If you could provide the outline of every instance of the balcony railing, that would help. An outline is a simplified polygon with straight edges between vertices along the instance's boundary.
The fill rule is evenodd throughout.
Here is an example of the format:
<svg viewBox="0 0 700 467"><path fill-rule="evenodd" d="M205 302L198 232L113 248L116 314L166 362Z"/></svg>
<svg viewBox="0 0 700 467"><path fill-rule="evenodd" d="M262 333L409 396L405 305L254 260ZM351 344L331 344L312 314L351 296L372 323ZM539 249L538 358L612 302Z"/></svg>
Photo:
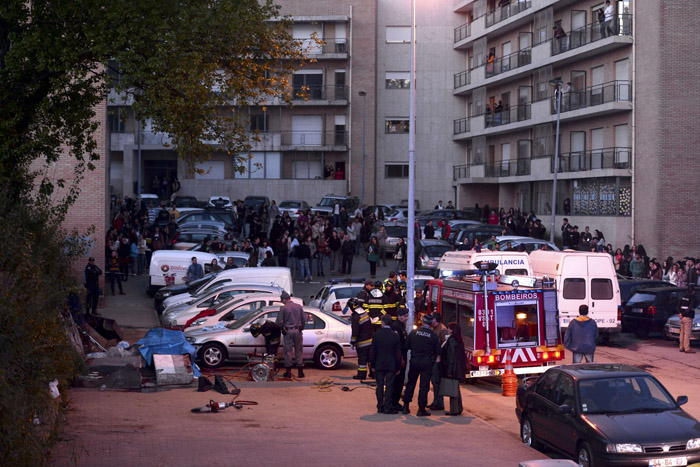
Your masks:
<svg viewBox="0 0 700 467"><path fill-rule="evenodd" d="M470 175L470 166L468 165L456 165L458 166L453 166L453 181L458 181L456 180L461 179L468 178Z"/></svg>
<svg viewBox="0 0 700 467"><path fill-rule="evenodd" d="M631 147L613 147L609 148L566 153L559 155L559 173L576 172L588 171L602 169L631 169L632 165L631 151ZM554 173L554 155L550 160L550 171Z"/></svg>
<svg viewBox="0 0 700 467"><path fill-rule="evenodd" d="M484 114L485 122L485 128L499 126L509 124L515 122L527 120L531 118L531 104L521 104L510 108Z"/></svg>
<svg viewBox="0 0 700 467"><path fill-rule="evenodd" d="M487 62L485 67L486 79L491 77L531 63L531 48L525 48L518 51L498 59L495 59L492 63Z"/></svg>
<svg viewBox="0 0 700 467"><path fill-rule="evenodd" d="M566 36L554 38L551 43L551 55L553 56L611 36L632 36L632 14L620 14L613 17L609 24L597 22L591 23L583 27L573 30Z"/></svg>
<svg viewBox="0 0 700 467"><path fill-rule="evenodd" d="M318 147L329 146L347 146L348 138L348 131L310 131L285 131L281 132L281 144L284 146L314 146Z"/></svg>
<svg viewBox="0 0 700 467"><path fill-rule="evenodd" d="M513 2L496 9L486 14L486 26L487 28L495 24L503 21L531 7L532 5L531 0L514 0Z"/></svg>
<svg viewBox="0 0 700 467"><path fill-rule="evenodd" d="M454 42L456 43L458 42L471 36L471 23L465 23L454 29Z"/></svg>
<svg viewBox="0 0 700 467"><path fill-rule="evenodd" d="M470 71L466 70L461 72L454 75L454 90L464 86L471 84L471 80Z"/></svg>
<svg viewBox="0 0 700 467"><path fill-rule="evenodd" d="M306 99L311 100L348 100L348 86L338 85L311 85L307 86L293 86L293 99L297 99L302 100Z"/></svg>
<svg viewBox="0 0 700 467"><path fill-rule="evenodd" d="M453 122L454 126L453 130L455 135L462 134L470 131L470 122L468 116L463 118L457 119Z"/></svg>
<svg viewBox="0 0 700 467"><path fill-rule="evenodd" d="M603 104L611 102L632 102L632 81L612 81L607 83L589 87L582 90L575 90L563 91L561 102L561 113L565 112ZM557 114L557 98L551 97L551 114Z"/></svg>
<svg viewBox="0 0 700 467"><path fill-rule="evenodd" d="M521 176L530 175L530 159L522 158L511 160L505 160L487 164L485 166L485 177L500 177Z"/></svg>
<svg viewBox="0 0 700 467"><path fill-rule="evenodd" d="M347 39L341 39L330 38L326 39L320 39L324 42L320 44L310 39L303 40L303 46L308 48L309 55L313 56L323 54L344 54L348 53Z"/></svg>

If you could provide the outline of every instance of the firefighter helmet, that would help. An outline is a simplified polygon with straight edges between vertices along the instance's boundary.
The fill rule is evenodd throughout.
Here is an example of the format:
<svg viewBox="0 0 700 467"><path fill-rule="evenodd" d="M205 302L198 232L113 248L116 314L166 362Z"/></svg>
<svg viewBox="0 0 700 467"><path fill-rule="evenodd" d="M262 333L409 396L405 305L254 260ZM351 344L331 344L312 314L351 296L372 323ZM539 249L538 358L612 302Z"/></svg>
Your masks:
<svg viewBox="0 0 700 467"><path fill-rule="evenodd" d="M253 337L257 337L261 334L261 330L262 326L259 324L254 324L250 326L250 331Z"/></svg>
<svg viewBox="0 0 700 467"><path fill-rule="evenodd" d="M353 310L358 308L360 307L360 303L358 299L356 298L350 298L347 302L347 306Z"/></svg>

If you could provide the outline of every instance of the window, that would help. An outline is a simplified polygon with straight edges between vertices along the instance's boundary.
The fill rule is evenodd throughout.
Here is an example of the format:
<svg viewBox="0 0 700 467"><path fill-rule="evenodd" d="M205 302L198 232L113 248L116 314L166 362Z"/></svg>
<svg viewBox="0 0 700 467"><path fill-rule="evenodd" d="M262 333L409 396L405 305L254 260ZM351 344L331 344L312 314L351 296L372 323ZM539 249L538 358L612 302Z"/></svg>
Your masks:
<svg viewBox="0 0 700 467"><path fill-rule="evenodd" d="M111 133L125 133L125 123L127 116L127 107L114 107L109 109L108 114L108 122Z"/></svg>
<svg viewBox="0 0 700 467"><path fill-rule="evenodd" d="M570 279L565 279L563 289L563 299L586 299L585 283L585 279L581 278L572 278Z"/></svg>
<svg viewBox="0 0 700 467"><path fill-rule="evenodd" d="M406 43L411 41L411 26L386 26L386 42L391 43Z"/></svg>
<svg viewBox="0 0 700 467"><path fill-rule="evenodd" d="M307 99L314 100L323 99L323 75L321 70L306 70L293 73L293 84L294 98L299 99Z"/></svg>
<svg viewBox="0 0 700 467"><path fill-rule="evenodd" d="M567 375L562 374L562 375L559 381L558 386L556 393L556 398L554 402L558 405L567 405L573 409L575 401L574 396L574 383L572 378Z"/></svg>
<svg viewBox="0 0 700 467"><path fill-rule="evenodd" d="M409 168L408 164L385 164L385 178L408 178L409 174L408 175Z"/></svg>
<svg viewBox="0 0 700 467"><path fill-rule="evenodd" d="M591 284L591 299L599 299L608 300L613 298L613 290L612 283L610 279L592 279Z"/></svg>
<svg viewBox="0 0 700 467"><path fill-rule="evenodd" d="M224 168L225 164L224 161L219 161L212 160L196 164L196 169L203 171L203 173L195 172L195 179L201 180L204 179L215 179L219 180L224 179Z"/></svg>
<svg viewBox="0 0 700 467"><path fill-rule="evenodd" d="M304 330L313 329L324 329L326 326L324 321L315 315L311 313L305 312L305 325Z"/></svg>
<svg viewBox="0 0 700 467"><path fill-rule="evenodd" d="M536 387L535 392L542 397L553 402L554 402L555 392L554 390L556 381L559 376L559 372L553 371L548 371L538 382Z"/></svg>
<svg viewBox="0 0 700 467"><path fill-rule="evenodd" d="M409 119L385 119L385 133L390 134L409 133Z"/></svg>
<svg viewBox="0 0 700 467"><path fill-rule="evenodd" d="M340 288L334 289L335 293L335 299L348 299L354 297L356 297L359 292L364 288L360 286L355 287L350 287Z"/></svg>
<svg viewBox="0 0 700 467"><path fill-rule="evenodd" d="M241 179L246 179L250 178L257 179L277 179L281 178L281 156L279 152L252 152L250 158L245 160L241 164L245 170L243 173L234 170L234 178Z"/></svg>
<svg viewBox="0 0 700 467"><path fill-rule="evenodd" d="M386 89L410 89L410 72L386 72L385 85Z"/></svg>
<svg viewBox="0 0 700 467"><path fill-rule="evenodd" d="M258 131L262 132L267 131L269 124L269 114L255 114L250 116L250 124L249 131L253 132Z"/></svg>
<svg viewBox="0 0 700 467"><path fill-rule="evenodd" d="M537 303L528 301L516 304L512 303L498 303L496 306L496 322L499 348L528 346L537 345L539 342L538 309Z"/></svg>

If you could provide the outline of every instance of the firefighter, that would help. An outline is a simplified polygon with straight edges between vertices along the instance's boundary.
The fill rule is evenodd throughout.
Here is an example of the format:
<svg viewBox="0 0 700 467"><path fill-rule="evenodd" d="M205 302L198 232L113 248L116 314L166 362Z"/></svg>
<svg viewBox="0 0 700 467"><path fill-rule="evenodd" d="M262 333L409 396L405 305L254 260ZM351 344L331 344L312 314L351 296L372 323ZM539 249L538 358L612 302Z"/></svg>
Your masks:
<svg viewBox="0 0 700 467"><path fill-rule="evenodd" d="M367 280L364 285L364 288L358 292L357 297L356 297L358 301L360 306L366 309L365 306L366 302L371 295L370 295L373 289L373 281Z"/></svg>
<svg viewBox="0 0 700 467"><path fill-rule="evenodd" d="M384 283L385 291L383 297L383 309L384 313L390 315L394 321L396 320L398 307L400 306L401 302L401 298L399 294L394 291L395 287L393 282L389 281Z"/></svg>
<svg viewBox="0 0 700 467"><path fill-rule="evenodd" d="M358 371L356 375L352 379L363 380L367 378L367 364L372 342L373 331L373 327L370 321L369 315L365 309L360 304L357 298L352 298L346 302L352 313L351 318L351 328L352 334L350 343L352 347L356 348L358 357Z"/></svg>
<svg viewBox="0 0 700 467"><path fill-rule="evenodd" d="M374 283L374 288L371 292L369 297L363 307L369 313L370 320L374 327L376 332L381 326L381 317L385 314L384 307L384 295L382 291L382 283L378 281Z"/></svg>
<svg viewBox="0 0 700 467"><path fill-rule="evenodd" d="M385 287L388 282L392 282L394 285L397 281L396 272L392 271L390 271L387 279L384 280L382 284L382 292L386 291L385 290Z"/></svg>
<svg viewBox="0 0 700 467"><path fill-rule="evenodd" d="M262 334L265 339L266 354L270 354L277 356L278 351L281 339L281 328L274 322L267 320L262 324L254 324L250 326L250 331L254 338Z"/></svg>

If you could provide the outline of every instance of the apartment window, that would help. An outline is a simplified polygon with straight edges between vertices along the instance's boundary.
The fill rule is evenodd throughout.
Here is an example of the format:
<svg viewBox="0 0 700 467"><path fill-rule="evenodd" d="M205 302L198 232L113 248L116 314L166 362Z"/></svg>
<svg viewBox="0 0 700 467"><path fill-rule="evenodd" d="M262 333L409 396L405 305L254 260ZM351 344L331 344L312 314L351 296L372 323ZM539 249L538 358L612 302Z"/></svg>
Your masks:
<svg viewBox="0 0 700 467"><path fill-rule="evenodd" d="M269 124L269 114L255 114L250 116L250 122L249 131L253 132L257 131L262 132L267 131Z"/></svg>
<svg viewBox="0 0 700 467"><path fill-rule="evenodd" d="M234 171L234 178L239 179L277 179L281 178L281 154L278 152L250 152L250 158L243 161L241 165L246 169L244 173Z"/></svg>
<svg viewBox="0 0 700 467"><path fill-rule="evenodd" d="M292 78L294 93L294 98L323 99L323 77L322 70L303 70L294 73Z"/></svg>
<svg viewBox="0 0 700 467"><path fill-rule="evenodd" d="M121 77L121 73L120 69L121 67L119 62L115 60L109 60L107 64L106 72L108 85L111 87L118 85L120 82Z"/></svg>
<svg viewBox="0 0 700 467"><path fill-rule="evenodd" d="M407 43L411 41L411 26L386 26L386 43Z"/></svg>
<svg viewBox="0 0 700 467"><path fill-rule="evenodd" d="M386 89L410 89L410 72L386 72L385 85Z"/></svg>
<svg viewBox="0 0 700 467"><path fill-rule="evenodd" d="M125 123L127 116L127 107L114 107L109 109L108 114L108 122L111 133L125 133Z"/></svg>
<svg viewBox="0 0 700 467"><path fill-rule="evenodd" d="M409 174L409 165L404 163L398 164L390 163L385 165L385 178L408 178Z"/></svg>
<svg viewBox="0 0 700 467"><path fill-rule="evenodd" d="M385 119L385 133L393 134L402 133L409 133L409 120L406 118L394 118L390 119Z"/></svg>

